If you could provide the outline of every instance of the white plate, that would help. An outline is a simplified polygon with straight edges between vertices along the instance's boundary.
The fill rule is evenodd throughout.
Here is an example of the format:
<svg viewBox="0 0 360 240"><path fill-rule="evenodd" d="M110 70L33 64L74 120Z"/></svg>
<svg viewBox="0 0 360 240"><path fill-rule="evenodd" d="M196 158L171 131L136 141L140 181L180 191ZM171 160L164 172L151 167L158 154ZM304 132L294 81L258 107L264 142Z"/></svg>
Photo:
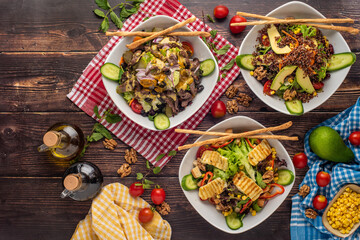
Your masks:
<svg viewBox="0 0 360 240"><path fill-rule="evenodd" d="M204 90L196 95L192 104L186 107L185 110L170 118L170 129L184 122L196 112L198 111L208 98L212 92L217 82L219 71L217 64L214 72L210 75L202 78L202 85L204 86ZM106 89L109 95L118 108L130 119L136 123L148 129L158 131L154 126L154 123L147 118L133 112L124 99L116 92L117 82L109 80L103 77L102 78ZM152 30L154 27L167 28L179 22L171 17L159 15L161 16L155 16L138 25L133 31ZM216 62L212 54L204 42L198 37L180 37L181 41L187 41L191 43L194 49L194 54L193 58L197 57L201 61L211 58ZM125 37L116 45L110 53L106 61L118 65L121 57L127 49L126 45L133 41L133 37ZM184 27L178 30L181 31L192 31L188 28Z"/></svg>
<svg viewBox="0 0 360 240"><path fill-rule="evenodd" d="M237 230L231 230L227 225L224 217L221 212L215 209L215 206L206 201L199 200L198 190L188 191L183 191L187 199L199 214L213 226L227 233L235 234L244 232L256 226L271 216L282 203L285 200L293 186L294 182L293 183L285 187L285 191L283 194L279 195L268 201L268 202L264 208L254 216L248 213L243 220L243 227ZM207 131L215 131L222 132L231 127L235 132L240 132L263 128L265 127L253 119L243 116L236 116L223 121L212 127ZM194 148L191 148L185 155L181 163L179 170L179 181L181 186L181 181L184 176L190 173L190 172L193 167L192 163L196 158L196 154L198 147ZM295 174L295 169L291 160L287 152L281 143L277 140L269 140L270 145L276 149L279 159L284 159L287 164L286 168L290 170ZM196 140L201 141L212 138L210 136L203 136Z"/></svg>
<svg viewBox="0 0 360 240"><path fill-rule="evenodd" d="M308 112L316 108L322 104L339 88L351 68L347 66L347 68L330 73L331 77L324 81L325 84L322 92L308 102L303 104L304 109L304 113ZM277 8L268 14L267 16L279 18L291 17L300 18L325 18L322 14L310 6L304 3L296 1L293 1L285 4ZM263 85L252 76L251 76L249 71L241 69L241 73L251 90L265 103L272 108L285 114L291 115L286 108L284 100L283 100L276 96L268 96L263 93ZM329 30L321 29L321 32L328 38L329 43L333 45L335 53L347 52L351 52L346 42L339 32ZM255 50L255 46L257 43L256 39L258 35L258 31L265 27L262 25L258 25L251 29L243 41L240 47L239 54L252 54Z"/></svg>

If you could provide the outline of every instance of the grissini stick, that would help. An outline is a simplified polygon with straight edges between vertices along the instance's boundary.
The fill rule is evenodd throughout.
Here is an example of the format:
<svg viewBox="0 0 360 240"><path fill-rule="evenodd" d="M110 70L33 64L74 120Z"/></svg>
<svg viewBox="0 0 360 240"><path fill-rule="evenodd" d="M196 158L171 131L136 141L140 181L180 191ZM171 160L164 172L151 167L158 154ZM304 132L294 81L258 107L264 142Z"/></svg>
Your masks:
<svg viewBox="0 0 360 240"><path fill-rule="evenodd" d="M106 32L106 36L125 36L123 37L130 36L134 36L147 37L152 35L156 32L123 32L119 31L121 32ZM199 31L196 31L192 32L172 32L165 35L170 36L198 36L205 37L209 37L212 35L208 32Z"/></svg>

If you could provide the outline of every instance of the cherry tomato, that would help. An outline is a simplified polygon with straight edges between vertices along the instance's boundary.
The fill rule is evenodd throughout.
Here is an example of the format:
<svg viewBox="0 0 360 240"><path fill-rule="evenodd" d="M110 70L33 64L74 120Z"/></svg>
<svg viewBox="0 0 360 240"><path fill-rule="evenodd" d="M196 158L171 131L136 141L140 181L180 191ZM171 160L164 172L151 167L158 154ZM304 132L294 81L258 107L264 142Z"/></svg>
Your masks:
<svg viewBox="0 0 360 240"><path fill-rule="evenodd" d="M136 197L140 196L144 193L144 189L141 183L140 182L136 182L132 184L131 185L129 188L129 192L132 197Z"/></svg>
<svg viewBox="0 0 360 240"><path fill-rule="evenodd" d="M192 43L186 42L182 42L182 46L186 51L190 53L190 57L193 56L194 50L192 45L190 44Z"/></svg>
<svg viewBox="0 0 360 240"><path fill-rule="evenodd" d="M322 171L321 171L317 173L316 177L316 181L318 185L318 186L323 187L327 186L330 182L330 180L331 178L329 173Z"/></svg>
<svg viewBox="0 0 360 240"><path fill-rule="evenodd" d="M264 84L263 93L270 96L271 96L271 91L272 91L270 87L271 87L272 82L273 81L269 80Z"/></svg>
<svg viewBox="0 0 360 240"><path fill-rule="evenodd" d="M220 100L216 100L218 101L215 101L211 108L211 113L214 118L220 118L224 116L225 116L226 112L226 108L225 103Z"/></svg>
<svg viewBox="0 0 360 240"><path fill-rule="evenodd" d="M352 135L349 136L349 140L351 144L356 146L360 145L360 131L356 131L350 134Z"/></svg>
<svg viewBox="0 0 360 240"><path fill-rule="evenodd" d="M229 10L226 6L222 5L219 5L214 8L214 14L215 18L221 19L226 17L228 15L229 11Z"/></svg>
<svg viewBox="0 0 360 240"><path fill-rule="evenodd" d="M270 46L270 43L269 38L267 34L262 34L261 39L261 41L262 45L267 46L265 47Z"/></svg>
<svg viewBox="0 0 360 240"><path fill-rule="evenodd" d="M246 27L247 26L231 26L232 23L236 23L247 22L247 20L243 17L236 15L230 20L230 31L235 34L242 32Z"/></svg>
<svg viewBox="0 0 360 240"><path fill-rule="evenodd" d="M314 82L313 85L313 87L317 90L321 89L322 87L323 89L324 83L322 82Z"/></svg>
<svg viewBox="0 0 360 240"><path fill-rule="evenodd" d="M202 145L204 146L200 146L196 154L196 158L201 158L201 157L203 153L204 152L208 150L211 151L213 151L213 147L212 149L209 145Z"/></svg>
<svg viewBox="0 0 360 240"><path fill-rule="evenodd" d="M156 188L152 190L151 195L152 202L156 205L158 205L162 203L165 199L166 195L164 189L160 188Z"/></svg>
<svg viewBox="0 0 360 240"><path fill-rule="evenodd" d="M307 155L306 157L305 153L298 153L294 155L293 159L293 163L295 167L300 169L305 167L307 164L307 160L308 162Z"/></svg>
<svg viewBox="0 0 360 240"><path fill-rule="evenodd" d="M143 109L142 105L135 99L134 99L130 102L130 106L133 111L138 114L140 114Z"/></svg>
<svg viewBox="0 0 360 240"><path fill-rule="evenodd" d="M153 211L149 208L143 208L139 213L139 221L143 223L147 223L147 222L151 221L154 215Z"/></svg>
<svg viewBox="0 0 360 240"><path fill-rule="evenodd" d="M321 195L317 195L314 199L313 201L313 205L315 209L320 210L324 209L327 205L327 200L325 196Z"/></svg>

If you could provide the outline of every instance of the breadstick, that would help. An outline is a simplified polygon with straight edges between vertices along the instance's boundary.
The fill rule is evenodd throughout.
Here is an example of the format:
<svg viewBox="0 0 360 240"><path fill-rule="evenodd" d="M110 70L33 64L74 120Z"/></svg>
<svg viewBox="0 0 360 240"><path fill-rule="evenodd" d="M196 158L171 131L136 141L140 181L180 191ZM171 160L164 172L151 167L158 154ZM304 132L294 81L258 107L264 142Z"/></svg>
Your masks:
<svg viewBox="0 0 360 240"><path fill-rule="evenodd" d="M106 36L134 36L147 37L152 35L156 32L143 32L139 31L141 32L106 32ZM174 32L166 34L166 36L198 36L205 37L209 37L212 35L208 32L196 31L192 32Z"/></svg>
<svg viewBox="0 0 360 240"><path fill-rule="evenodd" d="M329 19L279 19L260 21L247 22L235 23L231 23L231 26L241 26L256 25L275 24L279 24L298 23L310 23L308 22L315 23L354 23L354 20L349 18L343 19L331 19L327 18Z"/></svg>

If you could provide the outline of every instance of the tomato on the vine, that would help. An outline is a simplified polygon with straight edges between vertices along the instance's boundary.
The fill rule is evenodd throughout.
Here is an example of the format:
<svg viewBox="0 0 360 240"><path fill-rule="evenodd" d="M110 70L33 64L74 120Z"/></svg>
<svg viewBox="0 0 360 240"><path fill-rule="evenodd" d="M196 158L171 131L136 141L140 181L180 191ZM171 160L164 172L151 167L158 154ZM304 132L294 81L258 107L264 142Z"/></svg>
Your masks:
<svg viewBox="0 0 360 240"><path fill-rule="evenodd" d="M147 223L147 222L151 221L154 215L153 211L151 210L153 209L147 208L143 208L139 213L139 221L143 223Z"/></svg>
<svg viewBox="0 0 360 240"><path fill-rule="evenodd" d="M324 84L323 82L315 82L311 85L313 85L314 89L318 90L322 88L323 88Z"/></svg>
<svg viewBox="0 0 360 240"><path fill-rule="evenodd" d="M186 51L190 53L190 57L193 56L194 52L193 45L192 47L191 43L187 42L182 42L182 46Z"/></svg>
<svg viewBox="0 0 360 240"><path fill-rule="evenodd" d="M247 20L243 17L236 15L230 20L230 31L235 34L242 32L246 27L247 26L231 26L232 23L236 23L247 22Z"/></svg>
<svg viewBox="0 0 360 240"><path fill-rule="evenodd" d="M295 167L300 169L305 167L307 164L307 160L308 162L307 155L306 157L305 153L298 153L294 155L293 159L293 163Z"/></svg>
<svg viewBox="0 0 360 240"><path fill-rule="evenodd" d="M143 109L142 105L135 99L134 99L130 102L130 106L133 111L138 114L140 114Z"/></svg>
<svg viewBox="0 0 360 240"><path fill-rule="evenodd" d="M325 196L321 195L317 195L313 200L313 205L315 209L320 210L324 209L327 205L327 200Z"/></svg>
<svg viewBox="0 0 360 240"><path fill-rule="evenodd" d="M349 136L349 140L351 144L356 146L360 145L360 131L356 131L350 134L352 135Z"/></svg>
<svg viewBox="0 0 360 240"><path fill-rule="evenodd" d="M269 80L264 84L263 93L270 96L271 96L271 91L272 91L270 87L271 87L272 82L273 81Z"/></svg>
<svg viewBox="0 0 360 240"><path fill-rule="evenodd" d="M226 112L226 105L220 100L216 100L218 101L215 101L211 108L211 113L214 118L220 118L224 116L225 116Z"/></svg>
<svg viewBox="0 0 360 240"><path fill-rule="evenodd" d="M222 5L219 5L214 8L214 14L215 18L221 19L226 17L228 15L229 11L229 10L226 6Z"/></svg>
<svg viewBox="0 0 360 240"><path fill-rule="evenodd" d="M138 182L134 182L129 188L129 193L131 196L136 197L140 196L144 193L144 189L142 183Z"/></svg>
<svg viewBox="0 0 360 240"><path fill-rule="evenodd" d="M152 202L156 205L158 205L162 203L165 199L166 195L164 189L162 188L156 188L152 190L151 195Z"/></svg>
<svg viewBox="0 0 360 240"><path fill-rule="evenodd" d="M322 171L321 171L317 173L316 177L316 181L318 185L318 186L323 187L327 186L330 182L331 178L329 173Z"/></svg>
<svg viewBox="0 0 360 240"><path fill-rule="evenodd" d="M202 155L205 151L210 150L208 151L213 151L214 149L208 145L204 145L200 146L196 154L196 158L201 158Z"/></svg>

